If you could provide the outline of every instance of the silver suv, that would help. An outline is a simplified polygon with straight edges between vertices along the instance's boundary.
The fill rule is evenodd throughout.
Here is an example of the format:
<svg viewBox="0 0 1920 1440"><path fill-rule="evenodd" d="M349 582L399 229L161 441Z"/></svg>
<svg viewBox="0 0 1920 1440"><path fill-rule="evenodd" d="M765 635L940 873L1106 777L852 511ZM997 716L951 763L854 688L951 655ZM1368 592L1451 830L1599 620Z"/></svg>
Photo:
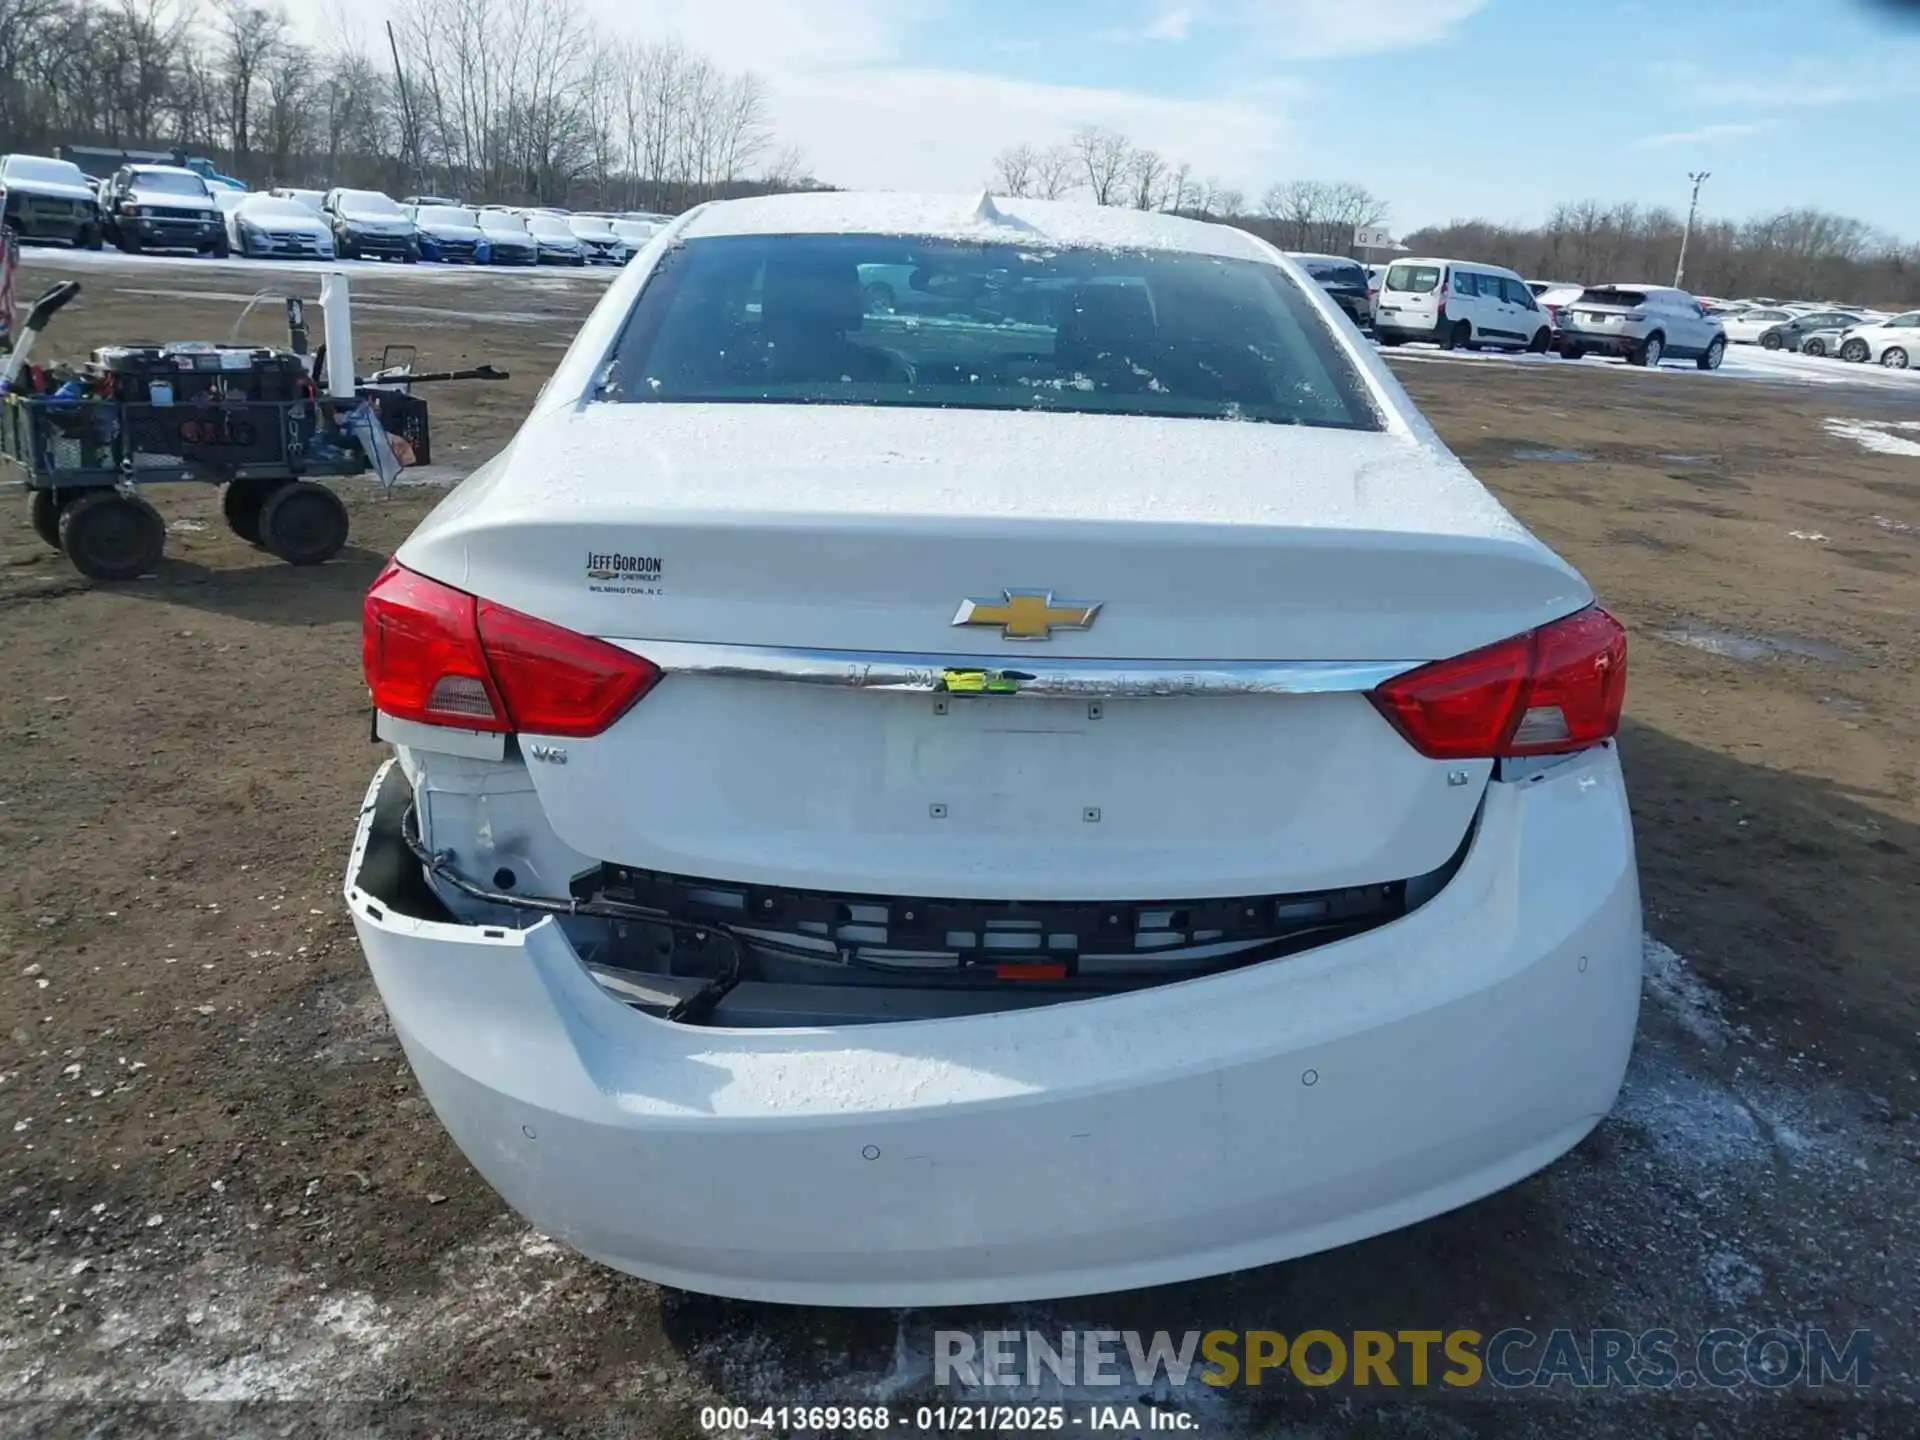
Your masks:
<svg viewBox="0 0 1920 1440"><path fill-rule="evenodd" d="M1719 369L1728 344L1724 327L1688 293L1671 287L1623 284L1590 287L1559 309L1560 351L1566 358L1577 359L1588 353L1617 354L1640 366L1658 365L1663 359L1693 359L1701 370Z"/></svg>

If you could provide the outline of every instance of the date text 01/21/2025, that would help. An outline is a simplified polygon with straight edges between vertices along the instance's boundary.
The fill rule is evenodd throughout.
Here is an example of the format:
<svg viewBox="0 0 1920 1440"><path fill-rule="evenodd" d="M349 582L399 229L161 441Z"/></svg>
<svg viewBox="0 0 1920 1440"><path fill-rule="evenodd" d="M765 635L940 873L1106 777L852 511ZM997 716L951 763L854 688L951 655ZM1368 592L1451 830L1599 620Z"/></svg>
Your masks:
<svg viewBox="0 0 1920 1440"><path fill-rule="evenodd" d="M1140 1431L1189 1432L1197 1430L1197 1419L1185 1412L1158 1406L1102 1405L1070 1408L1062 1405L944 1404L922 1405L896 1415L888 1406L709 1406L700 1410L700 1427L705 1432L736 1433L764 1430L781 1435L790 1431L870 1433L894 1428L923 1433L974 1433L1090 1431L1136 1434Z"/></svg>

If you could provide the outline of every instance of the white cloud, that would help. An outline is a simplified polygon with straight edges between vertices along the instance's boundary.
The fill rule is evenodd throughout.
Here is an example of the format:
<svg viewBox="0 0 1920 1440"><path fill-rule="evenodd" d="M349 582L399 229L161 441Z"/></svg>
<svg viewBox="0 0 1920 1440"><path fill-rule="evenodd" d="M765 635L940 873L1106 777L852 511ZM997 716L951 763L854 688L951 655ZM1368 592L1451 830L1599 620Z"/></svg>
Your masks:
<svg viewBox="0 0 1920 1440"><path fill-rule="evenodd" d="M607 34L621 37L676 38L732 70L753 70L771 77L782 73L885 62L900 53L910 26L937 13L944 0L576 0L583 12ZM401 0L335 0L341 16L384 56L383 21L406 4ZM295 23L316 32L326 28L319 11L295 7ZM531 3L535 0L505 0L509 3Z"/></svg>
<svg viewBox="0 0 1920 1440"><path fill-rule="evenodd" d="M1049 84L913 62L916 55L939 55L943 28L973 26L966 0L577 0L607 36L674 37L732 70L754 70L769 82L778 147L799 146L812 173L836 185L962 190L983 183L996 151L1019 142L1047 143L1089 123L1108 126L1204 174L1255 192L1299 159L1293 120L1307 89L1281 72L1206 99L1172 98L1136 88ZM1446 33L1484 0L1155 0L1131 38L1173 44L1211 29L1241 44L1251 37L1276 58L1348 54L1425 43ZM378 27L396 0L334 0L378 54L385 49ZM1031 54L1017 31L989 44L990 51Z"/></svg>
<svg viewBox="0 0 1920 1440"><path fill-rule="evenodd" d="M1221 16L1249 30L1255 40L1280 57L1299 59L1326 58L1418 48L1446 38L1456 27L1484 7L1488 0L1228 0Z"/></svg>
<svg viewBox="0 0 1920 1440"><path fill-rule="evenodd" d="M935 14L939 7L928 0L584 0L587 10L611 32L657 36L673 35L731 69L756 71L769 75L887 62L900 53L910 26Z"/></svg>
<svg viewBox="0 0 1920 1440"><path fill-rule="evenodd" d="M1749 122L1730 122L1711 124L1692 129L1645 136L1635 142L1640 148L1666 148L1712 144L1716 142L1746 138L1770 132L1778 128L1778 121L1771 119Z"/></svg>
<svg viewBox="0 0 1920 1440"><path fill-rule="evenodd" d="M1047 143L1085 124L1103 125L1228 183L1252 186L1282 169L1292 144L1292 128L1280 107L1230 99L1197 101L1165 99L1130 91L1040 84L965 72L925 69L887 68L782 79L774 99L779 132L805 148L815 173L844 185L904 189L965 190L985 182L993 154L1020 141Z"/></svg>

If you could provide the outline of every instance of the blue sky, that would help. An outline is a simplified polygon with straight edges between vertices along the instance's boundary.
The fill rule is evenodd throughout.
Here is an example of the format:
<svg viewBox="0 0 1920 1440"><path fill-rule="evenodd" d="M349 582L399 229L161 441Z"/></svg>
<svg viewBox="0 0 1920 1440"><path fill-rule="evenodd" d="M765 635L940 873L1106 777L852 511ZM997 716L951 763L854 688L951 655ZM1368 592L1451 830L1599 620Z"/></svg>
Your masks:
<svg viewBox="0 0 1920 1440"><path fill-rule="evenodd" d="M781 141L800 146L814 174L844 185L957 190L982 183L997 149L1023 139L1045 144L1086 123L1105 124L1256 197L1273 182L1299 178L1359 180L1387 199L1396 230L1463 216L1535 222L1557 201L1591 198L1686 206L1688 170L1709 169L1702 209L1735 218L1801 204L1839 211L1920 242L1920 12L1861 0L1104 0L580 0L606 27L626 34L677 35L731 68L753 68L770 81ZM379 0L349 0L370 16Z"/></svg>

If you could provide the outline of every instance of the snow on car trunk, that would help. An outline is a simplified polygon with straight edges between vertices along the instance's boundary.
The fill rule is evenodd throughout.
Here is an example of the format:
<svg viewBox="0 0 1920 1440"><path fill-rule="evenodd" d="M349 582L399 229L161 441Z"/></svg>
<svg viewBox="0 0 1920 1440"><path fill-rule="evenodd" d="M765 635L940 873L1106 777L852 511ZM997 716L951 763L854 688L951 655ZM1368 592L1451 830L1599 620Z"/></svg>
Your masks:
<svg viewBox="0 0 1920 1440"><path fill-rule="evenodd" d="M425 522L400 553L408 566L578 632L608 637L889 652L1170 660L1420 660L1449 656L1569 613L1592 598L1580 577L1530 535L1449 455L1398 434L1181 419L844 406L599 406L534 421L498 463L478 473ZM951 624L962 599L999 596L1003 588L1037 588L1103 609L1091 629L1054 629L1045 644L1004 644L996 630Z"/></svg>

